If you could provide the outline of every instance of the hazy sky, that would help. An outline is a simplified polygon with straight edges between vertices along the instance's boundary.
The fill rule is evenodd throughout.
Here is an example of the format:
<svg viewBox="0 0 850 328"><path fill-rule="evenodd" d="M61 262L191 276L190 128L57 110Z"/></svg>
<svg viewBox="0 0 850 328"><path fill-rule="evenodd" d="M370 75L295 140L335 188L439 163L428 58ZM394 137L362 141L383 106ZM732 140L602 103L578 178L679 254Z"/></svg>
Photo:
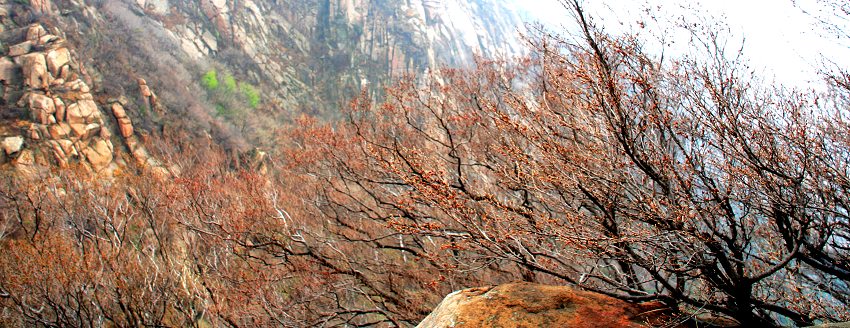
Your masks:
<svg viewBox="0 0 850 328"><path fill-rule="evenodd" d="M803 11L813 12L820 7L815 0L796 0L797 6L790 0L705 0L691 1L669 0L595 0L588 1L589 11L602 20L609 31L615 32L646 17L642 9L648 3L662 13L662 17L673 19L677 17L693 18L697 10L726 22L732 31L732 41L739 43L744 39L744 50L753 67L763 72L768 77L774 76L778 82L806 86L809 79L816 78L816 68L825 57L850 69L850 41L831 35L816 23L816 18ZM565 21L566 13L557 0L509 0L531 12L533 16L553 26ZM688 39L682 37L683 42L673 46L670 52L682 51ZM849 19L845 17L842 23L846 25ZM692 8L683 8L683 2ZM850 26L846 30L850 34Z"/></svg>

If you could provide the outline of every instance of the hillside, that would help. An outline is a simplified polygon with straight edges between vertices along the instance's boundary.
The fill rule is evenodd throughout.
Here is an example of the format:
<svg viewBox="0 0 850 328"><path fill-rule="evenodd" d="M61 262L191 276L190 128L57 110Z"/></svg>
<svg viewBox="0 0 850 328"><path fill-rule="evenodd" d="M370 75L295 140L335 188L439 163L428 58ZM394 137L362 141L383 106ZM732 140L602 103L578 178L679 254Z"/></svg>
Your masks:
<svg viewBox="0 0 850 328"><path fill-rule="evenodd" d="M140 134L209 136L237 154L255 147L269 147L275 130L302 114L338 119L348 100L364 90L379 98L384 85L405 74L420 74L442 65L463 66L472 64L473 56L514 56L522 53L518 34L524 26L505 7L485 1L463 2L420 1L407 2L343 1L180 1L87 1L43 0L27 4L16 1L5 2L0 13L5 60L5 105L8 109L5 135L15 145L23 137L22 150L38 143L32 130L39 129L46 136L51 124L64 122L38 122L34 113L30 121L26 110L34 108L25 99L30 89L53 94L52 83L73 74L91 95L86 110L103 114L84 123L103 126L104 134L121 135L125 138ZM17 78L19 68L29 75L31 52L46 55L55 48L61 51L63 63L47 63L55 66L70 62L70 73L54 71L60 68L51 66L48 89ZM127 114L115 120L134 121L136 131L109 118L112 104L119 103ZM101 130L91 127L88 132L75 128L74 138L63 139L52 133L50 139L62 143L75 142ZM58 41L39 41L28 31L39 24ZM53 161L64 166L68 160L75 163L77 156L36 156L39 163ZM120 157L118 153L137 153L135 139L107 157ZM223 81L220 90L203 82L208 77ZM82 146L72 150L66 144L63 152L82 153ZM124 144L105 136L104 143ZM108 165L99 163L92 168L98 172ZM100 151L110 154L113 147L101 146ZM14 157L20 149L10 149L9 157ZM111 163L111 158L95 159ZM30 122L42 126L25 126Z"/></svg>
<svg viewBox="0 0 850 328"><path fill-rule="evenodd" d="M826 59L818 74L826 90L802 89L771 82L748 62L742 48L731 47L722 22L700 16L669 19L651 6L619 27L634 29L617 34L579 0L561 2L570 28L559 35L540 26L523 30L512 9L501 1L381 0L0 0L0 271L0 327L306 327L523 326L808 326L850 321L850 70ZM656 50L671 29L690 36L682 56ZM839 17L850 17L850 8L841 1L823 1L821 5ZM839 24L826 29L847 35Z"/></svg>

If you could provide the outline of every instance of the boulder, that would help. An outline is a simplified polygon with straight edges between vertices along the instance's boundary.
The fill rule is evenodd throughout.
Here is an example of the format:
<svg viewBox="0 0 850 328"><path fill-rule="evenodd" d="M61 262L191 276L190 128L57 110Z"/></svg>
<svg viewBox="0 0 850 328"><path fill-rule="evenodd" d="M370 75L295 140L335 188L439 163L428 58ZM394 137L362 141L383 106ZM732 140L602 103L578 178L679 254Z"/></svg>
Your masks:
<svg viewBox="0 0 850 328"><path fill-rule="evenodd" d="M133 128L131 120L129 119L123 106L118 103L113 103L112 106L113 115L114 115L118 123L119 130L122 136L126 138L133 134Z"/></svg>
<svg viewBox="0 0 850 328"><path fill-rule="evenodd" d="M54 35L48 34L43 36L38 39L37 44L42 45L46 45L52 42L60 40L60 38Z"/></svg>
<svg viewBox="0 0 850 328"><path fill-rule="evenodd" d="M95 171L101 171L111 163L113 158L112 147L110 141L99 139L89 147L82 150L85 157Z"/></svg>
<svg viewBox="0 0 850 328"><path fill-rule="evenodd" d="M47 110L51 113L55 111L55 104L54 99L48 96L42 94L36 93L30 93L27 98L29 103L29 107L32 109L43 109Z"/></svg>
<svg viewBox="0 0 850 328"><path fill-rule="evenodd" d="M121 94L119 97L110 99L110 102L114 102L117 103L122 106L127 106L130 102L129 98L125 95Z"/></svg>
<svg viewBox="0 0 850 328"><path fill-rule="evenodd" d="M649 325L667 324L671 327L676 327L675 322L667 322L673 317L667 317L671 312L659 303L633 304L596 293L575 290L564 286L551 286L528 283L512 283L493 287L474 288L457 291L448 295L431 314L426 317L417 327L425 328L460 327L472 328L481 327L641 327Z"/></svg>
<svg viewBox="0 0 850 328"><path fill-rule="evenodd" d="M142 148L144 148L136 136L132 136L125 139L125 143L127 146L131 151L131 152L135 152L135 150Z"/></svg>
<svg viewBox="0 0 850 328"><path fill-rule="evenodd" d="M8 55L13 57L20 56L25 54L30 53L30 52L32 48L32 41L26 41L9 47L9 51Z"/></svg>
<svg viewBox="0 0 850 328"><path fill-rule="evenodd" d="M125 117L118 120L118 124L119 130L123 138L124 137L125 138L133 135L134 131L134 129L130 120L126 117Z"/></svg>
<svg viewBox="0 0 850 328"><path fill-rule="evenodd" d="M74 79L76 80L69 81L65 83L65 87L69 89L74 91L78 91L82 93L87 93L91 90L90 89L87 84L83 81L79 79Z"/></svg>
<svg viewBox="0 0 850 328"><path fill-rule="evenodd" d="M54 98L53 98L55 110L55 116L57 121L60 122L65 120L66 114L66 107L62 99L57 97L56 97Z"/></svg>
<svg viewBox="0 0 850 328"><path fill-rule="evenodd" d="M79 154L74 146L74 144L71 140L63 139L59 139L61 140L56 140L55 142L59 147L59 148L62 152L63 155L74 157L78 156Z"/></svg>
<svg viewBox="0 0 850 328"><path fill-rule="evenodd" d="M100 124L96 123L91 123L86 125L84 129L84 133L81 138L86 138L84 139L90 138L96 135L98 135L98 133L101 129L101 128Z"/></svg>
<svg viewBox="0 0 850 328"><path fill-rule="evenodd" d="M33 123L28 130L29 136L29 138L36 141L41 139L41 133L40 135L39 130Z"/></svg>
<svg viewBox="0 0 850 328"><path fill-rule="evenodd" d="M208 31L204 31L202 35L203 42L205 43L210 50L215 51L213 52L218 51L218 42L214 35Z"/></svg>
<svg viewBox="0 0 850 328"><path fill-rule="evenodd" d="M50 73L54 76L60 76L60 70L62 67L70 62L70 53L68 49L63 47L63 48L54 49L47 53L46 58L48 68Z"/></svg>
<svg viewBox="0 0 850 328"><path fill-rule="evenodd" d="M74 134L72 135L82 138L85 136L87 129L87 125L83 123L70 123L69 125L72 133Z"/></svg>
<svg viewBox="0 0 850 328"><path fill-rule="evenodd" d="M98 111L97 104L91 99L83 99L77 102L78 106L79 104L80 112L84 118L91 118L100 112Z"/></svg>
<svg viewBox="0 0 850 328"><path fill-rule="evenodd" d="M19 83L21 75L20 73L21 71L17 64L14 63L10 58L6 57L2 57L0 60L0 81L2 81L8 85L15 84Z"/></svg>
<svg viewBox="0 0 850 328"><path fill-rule="evenodd" d="M60 71L58 77L64 80L68 80L71 76L70 75L71 71L70 66L62 66L60 69Z"/></svg>
<svg viewBox="0 0 850 328"><path fill-rule="evenodd" d="M48 34L44 27L39 24L34 24L29 27L26 34L26 39L29 41L37 42L39 39Z"/></svg>
<svg viewBox="0 0 850 328"><path fill-rule="evenodd" d="M111 107L114 116L118 119L122 118L127 117L126 112L123 106L119 103L113 103Z"/></svg>
<svg viewBox="0 0 850 328"><path fill-rule="evenodd" d="M78 124L89 123L93 121L93 117L98 111L96 103L90 99L82 99L66 107L66 122L73 124Z"/></svg>
<svg viewBox="0 0 850 328"><path fill-rule="evenodd" d="M31 131L33 129L37 130L39 135L42 137L49 137L50 133L47 125L32 123L30 126Z"/></svg>
<svg viewBox="0 0 850 328"><path fill-rule="evenodd" d="M17 166L31 166L35 164L35 157L32 151L28 149L23 149L13 163Z"/></svg>
<svg viewBox="0 0 850 328"><path fill-rule="evenodd" d="M15 136L9 137L4 138L1 144L5 154L10 155L19 152L22 148L24 140L22 136Z"/></svg>
<svg viewBox="0 0 850 328"><path fill-rule="evenodd" d="M112 135L108 128L101 128L99 132L99 137L103 139L107 139L111 138Z"/></svg>
<svg viewBox="0 0 850 328"><path fill-rule="evenodd" d="M140 87L140 92L143 97L151 97L152 95L152 93L147 85L142 84L142 85L138 86Z"/></svg>
<svg viewBox="0 0 850 328"><path fill-rule="evenodd" d="M49 85L49 77L45 58L42 53L32 53L17 57L23 72L24 84L32 88L38 89Z"/></svg>
<svg viewBox="0 0 850 328"><path fill-rule="evenodd" d="M34 93L30 93L28 97L30 110L35 121L41 124L55 123L55 118L52 123L50 118L51 118L55 112L55 106L53 98L40 94Z"/></svg>
<svg viewBox="0 0 850 328"><path fill-rule="evenodd" d="M48 133L51 139L57 140L60 139L65 138L71 133L71 128L70 124L63 122L59 122L61 123L51 125L47 127Z"/></svg>
<svg viewBox="0 0 850 328"><path fill-rule="evenodd" d="M128 146L131 150L133 156L137 161L141 165L147 165L148 160L151 160L150 155L144 146L142 146L134 136L126 139L126 141Z"/></svg>
<svg viewBox="0 0 850 328"><path fill-rule="evenodd" d="M77 103L72 103L66 107L66 114L65 121L72 124L77 124L85 122L85 117L81 114L80 107Z"/></svg>

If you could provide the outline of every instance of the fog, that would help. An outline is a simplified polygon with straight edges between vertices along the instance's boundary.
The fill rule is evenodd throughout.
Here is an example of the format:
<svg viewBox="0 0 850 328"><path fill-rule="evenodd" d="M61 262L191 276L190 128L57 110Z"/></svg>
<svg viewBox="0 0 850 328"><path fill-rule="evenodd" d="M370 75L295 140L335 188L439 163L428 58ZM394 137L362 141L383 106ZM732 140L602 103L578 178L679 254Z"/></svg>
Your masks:
<svg viewBox="0 0 850 328"><path fill-rule="evenodd" d="M850 66L850 40L846 34L837 33L835 27L844 27L845 32L850 24L847 19L835 14L837 7L847 8L847 4L830 0L750 0L744 1L722 0L701 0L685 2L668 0L632 1L628 0L607 0L587 3L589 9L609 32L618 33L632 31L663 36L667 42L663 47L664 54L680 55L687 53L690 36L682 29L657 28L661 26L670 27L669 23L690 24L698 23L702 17L728 26L727 45L730 49L742 49L756 73L786 85L818 88L822 86L818 73L824 63L832 63L845 67ZM571 29L563 22L569 22L568 14L558 0L539 0L531 1L509 0L524 13L520 15L527 20L538 20L556 30ZM658 23L653 23L647 11L654 13Z"/></svg>

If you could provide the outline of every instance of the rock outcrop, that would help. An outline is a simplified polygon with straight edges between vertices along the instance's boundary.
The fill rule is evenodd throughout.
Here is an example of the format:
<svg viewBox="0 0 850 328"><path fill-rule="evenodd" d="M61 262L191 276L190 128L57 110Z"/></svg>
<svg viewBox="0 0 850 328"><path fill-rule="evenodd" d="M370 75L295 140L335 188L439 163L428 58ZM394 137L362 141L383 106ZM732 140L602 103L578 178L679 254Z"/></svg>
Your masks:
<svg viewBox="0 0 850 328"><path fill-rule="evenodd" d="M195 78L205 73L195 71L197 66L207 68L224 67L242 80L259 86L278 112L289 111L305 111L309 113L335 111L340 102L357 95L367 85L372 92L380 92L384 84L407 73L422 73L442 65L457 66L470 65L475 55L492 56L522 54L522 47L518 37L524 26L518 17L498 1L442 1L424 0L379 2L360 0L334 1L320 0L285 2L266 0L201 0L197 1L137 0L115 0L94 4L84 3L75 7L67 5L69 25L80 26L79 22L96 20L105 24L92 30L92 34L105 34L109 39L132 46L129 55L150 63L146 57L158 59L148 77L184 74L184 70ZM174 86L174 90L162 90L164 95L181 90L183 86ZM95 15L97 19L76 13ZM131 29L130 33L117 33L126 29Z"/></svg>
<svg viewBox="0 0 850 328"><path fill-rule="evenodd" d="M78 162L82 167L95 173L108 175L123 164L119 152L113 144L110 117L96 101L89 84L84 81L84 71L65 44L64 39L48 32L41 24L34 24L22 30L20 42L10 46L6 56L0 58L0 80L3 84L3 99L7 105L13 104L22 110L24 116L9 119L1 124L4 128L0 134L0 141L3 151L0 163L7 162L24 172L33 171L35 165L54 165L65 167ZM114 103L109 107L120 135L128 146L130 154L143 164L150 164L151 158L135 138L133 125L122 104ZM50 1L42 1L43 8L50 8ZM136 154L145 155L141 159Z"/></svg>
<svg viewBox="0 0 850 328"><path fill-rule="evenodd" d="M575 290L562 286L551 286L528 283L511 283L494 287L475 288L460 290L448 295L431 314L426 317L417 327L426 328L464 327L468 328L503 327L638 327L664 325L668 327L678 327L674 316L661 303L632 304L599 294Z"/></svg>
<svg viewBox="0 0 850 328"><path fill-rule="evenodd" d="M378 2L361 0L334 1L210 0L189 1L167 0L116 0L104 1L54 0L0 1L0 77L2 98L8 108L0 124L0 137L23 137L20 150L0 157L0 163L11 163L17 167L52 163L61 166L79 164L92 171L106 174L131 161L163 171L163 165L149 154L138 135L168 131L169 124L184 132L190 139L209 134L226 149L243 152L255 147L269 147L268 138L281 124L303 113L337 119L341 105L365 89L379 98L385 84L406 73L422 73L440 65L459 66L469 64L476 53L486 56L521 54L517 34L523 23L500 2L474 0L454 1L423 0ZM232 80L233 89L225 101L213 99L199 82L201 76L213 69ZM245 99L250 92L254 100Z"/></svg>

